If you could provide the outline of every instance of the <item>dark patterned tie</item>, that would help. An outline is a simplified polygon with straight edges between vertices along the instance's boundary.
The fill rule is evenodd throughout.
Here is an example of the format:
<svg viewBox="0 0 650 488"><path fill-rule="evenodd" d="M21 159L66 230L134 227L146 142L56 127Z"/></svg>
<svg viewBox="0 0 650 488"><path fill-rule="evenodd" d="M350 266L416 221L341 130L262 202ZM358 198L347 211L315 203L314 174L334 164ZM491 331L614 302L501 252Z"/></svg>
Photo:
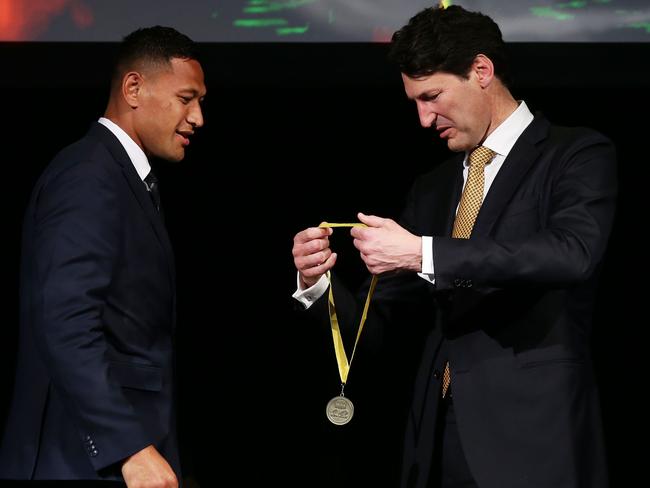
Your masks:
<svg viewBox="0 0 650 488"><path fill-rule="evenodd" d="M157 178L151 170L144 180L153 203L156 210L160 212L160 201L159 182Z"/></svg>
<svg viewBox="0 0 650 488"><path fill-rule="evenodd" d="M469 239L478 213L482 204L484 189L484 167L491 162L495 155L495 152L488 148L483 146L479 146L472 151L469 157L469 172L467 181L464 188L458 210L456 216L452 233L452 237L456 238ZM442 388L442 397L444 398L450 385L451 381L449 362L446 362L443 373Z"/></svg>

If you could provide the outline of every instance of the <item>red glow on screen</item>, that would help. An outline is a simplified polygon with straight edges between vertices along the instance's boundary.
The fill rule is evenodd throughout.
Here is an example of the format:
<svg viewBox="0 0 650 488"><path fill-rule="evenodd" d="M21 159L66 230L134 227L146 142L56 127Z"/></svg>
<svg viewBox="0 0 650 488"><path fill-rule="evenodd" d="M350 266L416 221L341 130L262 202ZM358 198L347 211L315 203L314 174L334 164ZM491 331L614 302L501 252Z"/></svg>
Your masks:
<svg viewBox="0 0 650 488"><path fill-rule="evenodd" d="M76 2L71 6L72 12L72 17L76 25L81 28L87 28L93 25L94 18L92 11L89 7L84 4L80 2Z"/></svg>
<svg viewBox="0 0 650 488"><path fill-rule="evenodd" d="M0 41L18 41L37 40L42 32L46 30L52 20L58 16L68 11L75 24L80 28L86 28L93 24L93 13L81 0L0 0Z"/></svg>
<svg viewBox="0 0 650 488"><path fill-rule="evenodd" d="M391 41L393 30L387 27L375 27L372 32L372 42L386 43Z"/></svg>

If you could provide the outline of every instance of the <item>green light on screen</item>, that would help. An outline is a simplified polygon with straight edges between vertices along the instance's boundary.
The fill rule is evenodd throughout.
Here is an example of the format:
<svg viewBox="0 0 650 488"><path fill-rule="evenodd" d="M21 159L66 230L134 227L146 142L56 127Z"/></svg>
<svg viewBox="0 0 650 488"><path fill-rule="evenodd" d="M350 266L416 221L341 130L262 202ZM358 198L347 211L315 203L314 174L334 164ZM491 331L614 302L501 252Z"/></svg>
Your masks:
<svg viewBox="0 0 650 488"><path fill-rule="evenodd" d="M276 29L276 33L280 36L295 35L300 35L304 34L308 31L309 25L293 27L288 27L280 28Z"/></svg>
<svg viewBox="0 0 650 488"><path fill-rule="evenodd" d="M641 29L646 31L646 33L650 34L650 22L635 22L637 23L632 23L628 25L628 27L636 29Z"/></svg>
<svg viewBox="0 0 650 488"><path fill-rule="evenodd" d="M307 4L313 3L316 0L292 0L284 2L258 2L243 9L244 12L250 14L262 14L280 11L283 10L295 9Z"/></svg>
<svg viewBox="0 0 650 488"><path fill-rule="evenodd" d="M556 5L557 7L561 9L565 8L574 9L581 9L586 7L587 5L587 1L585 0L575 0L565 3L560 3Z"/></svg>
<svg viewBox="0 0 650 488"><path fill-rule="evenodd" d="M561 21L572 20L574 17L574 15L569 13L561 12L555 10L551 7L531 7L530 10L533 15L539 17L545 17L550 18Z"/></svg>
<svg viewBox="0 0 650 488"><path fill-rule="evenodd" d="M284 19L274 18L269 18L267 19L238 19L233 22L234 27L251 28L276 27L281 26L285 26L289 23Z"/></svg>

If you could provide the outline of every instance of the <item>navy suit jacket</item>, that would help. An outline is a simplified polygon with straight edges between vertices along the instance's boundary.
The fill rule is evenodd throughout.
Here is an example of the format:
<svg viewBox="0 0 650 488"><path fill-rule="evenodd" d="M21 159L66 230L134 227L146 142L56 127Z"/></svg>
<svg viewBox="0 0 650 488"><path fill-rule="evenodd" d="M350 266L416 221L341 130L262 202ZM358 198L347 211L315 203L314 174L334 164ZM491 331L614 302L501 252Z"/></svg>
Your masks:
<svg viewBox="0 0 650 488"><path fill-rule="evenodd" d="M450 362L454 403L459 433L468 464L479 486L487 488L552 488L605 487L608 482L598 398L589 347L598 273L613 222L617 187L615 151L610 141L590 129L552 127L545 118L537 115L515 143L483 202L470 240L450 238L463 183L461 154L452 158L416 181L400 223L415 234L434 236L435 287L411 272L380 277L362 341L369 348L385 342L386 326L423 331L420 362L407 421L403 457L402 487L425 488L429 479L440 395L441 373L447 358ZM340 325L358 324L359 302L336 279L334 290ZM326 296L309 309L314 316L326 317Z"/></svg>
<svg viewBox="0 0 650 488"><path fill-rule="evenodd" d="M0 451L0 477L15 479L121 479L120 461L153 443L180 477L175 426L174 376L175 274L171 245L161 217L156 211L145 186L119 141L107 128L95 122L84 138L60 152L45 170L35 186L25 215L22 246L19 344L13 400Z"/></svg>

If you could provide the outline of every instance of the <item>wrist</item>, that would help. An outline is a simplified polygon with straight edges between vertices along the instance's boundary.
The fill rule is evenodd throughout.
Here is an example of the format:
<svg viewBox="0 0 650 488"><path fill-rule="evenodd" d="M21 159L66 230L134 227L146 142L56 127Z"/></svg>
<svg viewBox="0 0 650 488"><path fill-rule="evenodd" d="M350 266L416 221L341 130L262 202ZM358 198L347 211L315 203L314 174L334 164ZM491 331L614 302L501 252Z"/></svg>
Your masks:
<svg viewBox="0 0 650 488"><path fill-rule="evenodd" d="M422 238L419 236L413 236L411 248L409 255L407 264L405 268L410 271L421 273L422 269L422 256L423 258L422 249Z"/></svg>
<svg viewBox="0 0 650 488"><path fill-rule="evenodd" d="M300 272L299 275L299 279L300 287L301 291L303 291L310 288L316 284L318 280L319 279L313 278L308 278L304 277Z"/></svg>

